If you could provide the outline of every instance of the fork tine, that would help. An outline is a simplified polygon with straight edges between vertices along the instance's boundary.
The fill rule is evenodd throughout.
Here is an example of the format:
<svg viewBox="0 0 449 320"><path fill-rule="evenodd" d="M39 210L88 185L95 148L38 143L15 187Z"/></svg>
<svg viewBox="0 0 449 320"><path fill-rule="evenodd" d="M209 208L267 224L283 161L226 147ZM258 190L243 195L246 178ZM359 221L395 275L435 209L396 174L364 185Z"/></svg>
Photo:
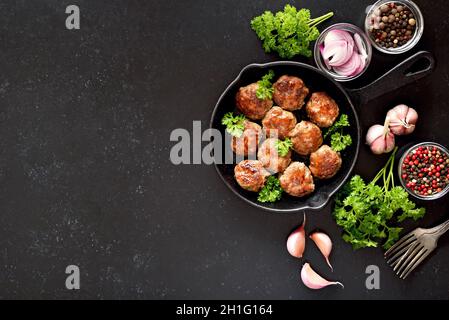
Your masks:
<svg viewBox="0 0 449 320"><path fill-rule="evenodd" d="M427 258L427 257L431 252L433 250L428 250L423 253L425 254L422 254L418 261L416 261L412 267L410 269L402 278L403 279L405 279L415 268L419 266L422 261L423 263L423 260Z"/></svg>
<svg viewBox="0 0 449 320"><path fill-rule="evenodd" d="M390 254L394 256L391 256L390 258L386 257L384 258L388 259L387 262L388 265L394 266L398 260L406 250L408 250L409 247L415 243L413 242L410 243L399 250L396 250L396 251ZM394 255L392 254L394 253Z"/></svg>
<svg viewBox="0 0 449 320"><path fill-rule="evenodd" d="M407 267L410 262L416 255L421 249L423 247L421 243L417 242L412 246L411 246L403 256L403 258L401 258L402 263L398 264L394 269L394 272L395 270L397 275L398 275Z"/></svg>
<svg viewBox="0 0 449 320"><path fill-rule="evenodd" d="M390 253L390 255L385 257L387 260L388 258L387 263L393 266L401 260L404 254L406 254L409 249L417 243L417 239L413 237L408 240L407 241L402 243L396 250Z"/></svg>
<svg viewBox="0 0 449 320"><path fill-rule="evenodd" d="M415 238L413 232L411 232L403 237L398 241L389 249L385 252L384 256L387 257L391 254L392 254L397 250L403 247L404 244Z"/></svg>
<svg viewBox="0 0 449 320"><path fill-rule="evenodd" d="M407 250L402 256L396 264L393 269L394 272L398 273L400 269L404 266L405 261L410 257L410 253L418 246L419 246L419 242L417 241L415 241Z"/></svg>
<svg viewBox="0 0 449 320"><path fill-rule="evenodd" d="M406 275L407 277L411 271L423 260L427 255L428 250L424 247L421 248L421 249L416 255L410 262L408 265L399 276L401 279L405 279Z"/></svg>

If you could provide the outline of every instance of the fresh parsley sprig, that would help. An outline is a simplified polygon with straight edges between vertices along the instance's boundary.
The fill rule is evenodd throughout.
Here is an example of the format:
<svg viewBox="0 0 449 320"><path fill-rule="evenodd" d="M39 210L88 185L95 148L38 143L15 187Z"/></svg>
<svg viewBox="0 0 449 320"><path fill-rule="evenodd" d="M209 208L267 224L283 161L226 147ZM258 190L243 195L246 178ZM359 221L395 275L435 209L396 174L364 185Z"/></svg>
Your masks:
<svg viewBox="0 0 449 320"><path fill-rule="evenodd" d="M258 196L257 200L260 202L264 203L269 202L275 202L280 200L282 196L283 191L280 185L279 179L277 177L273 176L269 176L266 181L266 182L264 186L259 193Z"/></svg>
<svg viewBox="0 0 449 320"><path fill-rule="evenodd" d="M333 11L312 20L310 10L302 9L298 10L294 7L290 5L286 5L283 11L280 11L275 14L269 11L265 11L262 15L255 17L251 22L251 27L256 33L258 37L262 42L263 49L268 53L274 51L278 53L280 57L290 59L299 54L309 58L312 54L310 47L311 42L317 39L320 33L316 26L327 19L333 16Z"/></svg>
<svg viewBox="0 0 449 320"><path fill-rule="evenodd" d="M331 135L331 147L334 151L338 152L342 151L352 144L352 137L348 134L345 135L339 132L337 132Z"/></svg>
<svg viewBox="0 0 449 320"><path fill-rule="evenodd" d="M265 74L259 82L258 80L258 88L256 91L256 95L258 99L263 100L268 99L272 99L272 97L274 90L272 86L272 82L271 82L275 75L273 70L269 70L269 71L266 75Z"/></svg>
<svg viewBox="0 0 449 320"><path fill-rule="evenodd" d="M346 114L342 114L338 120L325 132L323 138L326 139L326 137L335 132L345 127L349 127L350 125L348 117Z"/></svg>
<svg viewBox="0 0 449 320"><path fill-rule="evenodd" d="M347 114L342 114L338 120L326 131L323 137L325 140L331 134L331 147L334 151L338 152L342 151L352 144L352 137L348 134L343 134L344 127L349 127L350 125Z"/></svg>
<svg viewBox="0 0 449 320"><path fill-rule="evenodd" d="M408 218L415 220L423 217L425 213L425 208L417 208L415 203L409 199L409 196L405 189L400 186L395 186L393 173L395 156L397 151L396 147L385 165L371 182L366 184L362 178L358 175L353 176L351 180L347 183L337 195L335 201L335 206L333 210L333 216L339 226L343 227L343 240L351 244L356 249L367 247L376 247L382 242L385 249L390 248L397 240L402 229L394 225L395 220L401 222ZM380 184L376 183L380 180Z"/></svg>
<svg viewBox="0 0 449 320"><path fill-rule="evenodd" d="M222 125L226 126L226 131L233 136L237 137L241 137L243 133L245 126L245 121L246 119L244 115L236 115L235 116L233 112L227 112L223 117L221 121Z"/></svg>
<svg viewBox="0 0 449 320"><path fill-rule="evenodd" d="M275 143L276 148L279 156L283 157L287 155L290 149L292 148L293 144L290 138L286 138L285 140L277 140Z"/></svg>

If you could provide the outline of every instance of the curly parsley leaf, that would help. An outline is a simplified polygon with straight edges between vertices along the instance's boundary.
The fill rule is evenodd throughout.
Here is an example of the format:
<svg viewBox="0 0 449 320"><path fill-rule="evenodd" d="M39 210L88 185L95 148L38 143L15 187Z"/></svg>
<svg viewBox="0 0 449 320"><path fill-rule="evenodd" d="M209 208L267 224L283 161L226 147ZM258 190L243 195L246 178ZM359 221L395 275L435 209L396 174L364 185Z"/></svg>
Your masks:
<svg viewBox="0 0 449 320"><path fill-rule="evenodd" d="M246 119L244 115L236 115L235 116L233 112L227 112L223 117L221 121L222 125L226 126L226 131L233 136L237 137L241 137L243 133L245 126L245 121Z"/></svg>
<svg viewBox="0 0 449 320"><path fill-rule="evenodd" d="M280 200L282 196L283 191L280 185L279 179L274 176L269 176L267 179L265 184L261 191L259 192L257 201L264 203L269 202L275 202Z"/></svg>
<svg viewBox="0 0 449 320"><path fill-rule="evenodd" d="M343 134L344 127L349 127L350 125L348 117L346 114L342 114L338 120L323 134L323 139L326 139L330 134L331 140L331 147L334 151L338 152L342 151L352 144L352 137L348 134Z"/></svg>
<svg viewBox="0 0 449 320"><path fill-rule="evenodd" d="M409 199L408 193L401 186L394 186L394 176L393 172L394 164L394 159L397 149L396 148L385 165L371 182L366 184L360 176L356 175L351 178L337 194L333 211L333 216L337 223L343 230L343 240L353 245L354 249L369 247L376 247L383 243L383 248L387 249L393 245L399 238L402 228L393 225L396 221L401 222L406 219L410 218L416 220L423 217L425 213L425 208L417 208L415 203ZM376 183L381 180L380 184Z"/></svg>
<svg viewBox="0 0 449 320"><path fill-rule="evenodd" d="M266 75L265 74L259 82L258 80L258 88L256 91L256 95L258 99L263 100L268 99L272 99L272 97L274 90L272 86L272 82L271 82L275 75L273 70L269 70L269 71Z"/></svg>
<svg viewBox="0 0 449 320"><path fill-rule="evenodd" d="M345 127L349 127L350 125L349 120L347 114L342 114L338 120L324 133L323 138L324 139L335 132Z"/></svg>
<svg viewBox="0 0 449 320"><path fill-rule="evenodd" d="M293 145L292 140L291 142L290 138L286 138L285 140L277 140L275 144L277 151L279 156L284 157L286 156L292 147Z"/></svg>
<svg viewBox="0 0 449 320"><path fill-rule="evenodd" d="M327 19L333 16L332 11L318 18L311 19L310 9L302 9L298 10L294 7L290 5L286 5L283 11L280 11L275 14L269 11L265 11L262 15L255 17L251 22L251 27L256 33L258 37L262 42L262 46L267 53L274 51L278 53L280 57L289 59L299 54L308 57L312 55L310 48L311 42L317 39L320 33L316 26Z"/></svg>
<svg viewBox="0 0 449 320"><path fill-rule="evenodd" d="M341 133L337 132L331 135L331 147L334 151L338 152L342 151L352 144L352 139L350 135L349 134L343 135Z"/></svg>

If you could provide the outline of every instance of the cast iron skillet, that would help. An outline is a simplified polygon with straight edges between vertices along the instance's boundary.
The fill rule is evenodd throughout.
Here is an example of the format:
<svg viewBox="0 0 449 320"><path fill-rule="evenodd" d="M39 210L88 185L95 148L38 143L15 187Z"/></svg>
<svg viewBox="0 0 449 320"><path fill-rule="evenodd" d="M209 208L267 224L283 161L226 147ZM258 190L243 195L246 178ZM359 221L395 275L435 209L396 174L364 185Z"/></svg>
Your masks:
<svg viewBox="0 0 449 320"><path fill-rule="evenodd" d="M224 160L216 159L215 166L218 173L227 186L237 195L250 204L262 209L274 212L294 212L307 209L319 209L325 206L329 200L348 179L356 163L361 137L361 130L359 120L353 103L362 104L387 92L394 90L418 79L430 73L434 67L434 59L430 53L422 51L415 54L398 65L369 85L360 89L352 90L346 90L337 82L316 68L306 64L289 61L282 61L263 64L251 64L245 67L236 78L226 89L220 97L212 114L210 126L222 132L222 137L225 137L225 129L221 124L221 119L226 112L235 111L235 96L239 88L257 81L271 69L275 72L276 78L285 74L301 77L311 92L325 91L336 101L340 109L340 114L347 114L352 125L346 129L353 139L353 144L342 152L343 165L336 176L331 179L320 181L315 179L315 192L304 198L295 198L284 193L282 199L275 203L261 203L257 201L257 193L249 192L241 188L234 179L234 164L226 164ZM222 158L234 156L228 143L223 142ZM303 110L295 111L298 121L306 118ZM308 166L308 158L303 158L295 154L293 160L304 161Z"/></svg>

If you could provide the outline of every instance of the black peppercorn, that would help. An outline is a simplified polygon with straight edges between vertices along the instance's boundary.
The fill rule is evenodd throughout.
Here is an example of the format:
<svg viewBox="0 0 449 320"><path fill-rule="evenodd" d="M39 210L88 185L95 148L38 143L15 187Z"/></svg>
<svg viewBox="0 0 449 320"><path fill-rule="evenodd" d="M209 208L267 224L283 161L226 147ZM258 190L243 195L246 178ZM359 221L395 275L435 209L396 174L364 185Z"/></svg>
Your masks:
<svg viewBox="0 0 449 320"><path fill-rule="evenodd" d="M405 45L412 37L412 35L416 28L416 21L414 15L407 7L400 3L392 2L381 6L374 10L369 31L374 41L379 45L386 48L397 47Z"/></svg>

